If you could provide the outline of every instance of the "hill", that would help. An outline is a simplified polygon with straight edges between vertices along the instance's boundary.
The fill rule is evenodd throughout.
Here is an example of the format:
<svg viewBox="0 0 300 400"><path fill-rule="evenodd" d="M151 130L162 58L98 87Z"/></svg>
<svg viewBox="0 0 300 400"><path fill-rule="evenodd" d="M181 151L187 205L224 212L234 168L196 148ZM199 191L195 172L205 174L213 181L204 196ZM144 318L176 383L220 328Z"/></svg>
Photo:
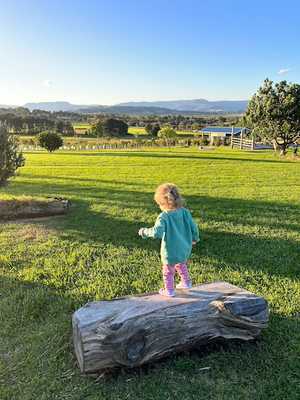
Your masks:
<svg viewBox="0 0 300 400"><path fill-rule="evenodd" d="M134 102L120 103L119 106L142 107L161 107L173 110L179 111L200 112L243 112L247 109L248 101L246 100L233 100L209 101L205 99L197 99L193 100L179 100L165 101L143 102Z"/></svg>
<svg viewBox="0 0 300 400"><path fill-rule="evenodd" d="M224 101L210 101L203 99L198 99L194 100L180 100L164 101L142 102L132 102L122 103L110 106L104 105L77 105L64 101L27 103L23 106L31 110L36 109L53 112L62 111L69 112L92 113L105 113L128 114L155 114L159 115L164 114L172 114L185 113L189 114L194 113L241 113L245 111L248 103L248 101L232 101L228 100Z"/></svg>

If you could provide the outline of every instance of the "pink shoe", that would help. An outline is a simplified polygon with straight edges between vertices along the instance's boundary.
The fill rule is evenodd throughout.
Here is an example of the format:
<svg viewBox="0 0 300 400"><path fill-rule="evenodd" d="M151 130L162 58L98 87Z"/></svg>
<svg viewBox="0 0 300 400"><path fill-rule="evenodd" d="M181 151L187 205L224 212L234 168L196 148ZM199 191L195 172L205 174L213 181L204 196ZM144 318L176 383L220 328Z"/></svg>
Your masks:
<svg viewBox="0 0 300 400"><path fill-rule="evenodd" d="M174 297L175 295L175 291L173 290L169 290L161 288L159 291L159 294L163 296L170 297Z"/></svg>
<svg viewBox="0 0 300 400"><path fill-rule="evenodd" d="M179 289L191 289L192 287L192 282L190 281L186 283L185 283L181 281L180 283L176 285L176 288Z"/></svg>

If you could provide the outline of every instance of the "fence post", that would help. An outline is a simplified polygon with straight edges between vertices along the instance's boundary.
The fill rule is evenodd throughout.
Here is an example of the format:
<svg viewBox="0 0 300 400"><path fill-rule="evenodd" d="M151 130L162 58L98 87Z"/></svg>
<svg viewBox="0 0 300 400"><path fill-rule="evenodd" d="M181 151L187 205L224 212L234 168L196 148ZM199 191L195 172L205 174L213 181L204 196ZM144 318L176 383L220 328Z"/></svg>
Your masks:
<svg viewBox="0 0 300 400"><path fill-rule="evenodd" d="M234 130L232 126L231 140L231 146L232 150L234 146L233 143L233 134Z"/></svg>
<svg viewBox="0 0 300 400"><path fill-rule="evenodd" d="M243 149L243 128L241 129L240 138L240 149Z"/></svg>

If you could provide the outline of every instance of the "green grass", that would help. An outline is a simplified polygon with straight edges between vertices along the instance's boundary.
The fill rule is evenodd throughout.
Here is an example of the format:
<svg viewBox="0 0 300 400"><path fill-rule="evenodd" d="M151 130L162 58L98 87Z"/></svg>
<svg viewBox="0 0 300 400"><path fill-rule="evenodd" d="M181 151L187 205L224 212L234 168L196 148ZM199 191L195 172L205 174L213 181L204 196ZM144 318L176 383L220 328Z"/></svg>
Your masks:
<svg viewBox="0 0 300 400"><path fill-rule="evenodd" d="M137 135L148 135L143 127L129 127L128 129L128 133L130 134ZM177 133L179 136L184 135L195 135L195 132L188 131L184 130L178 130Z"/></svg>
<svg viewBox="0 0 300 400"><path fill-rule="evenodd" d="M25 153L27 161L19 175L0 195L6 198L22 196L61 196L71 199L73 206L68 216L49 219L0 224L0 400L65 399L149 400L156 399L270 400L300 399L300 332L299 315L300 293L299 270L300 250L299 162L279 160L270 152L243 152L224 149L202 152L190 149L69 153ZM163 181L177 182L202 231L202 243L195 248L190 268L194 283L226 280L263 296L269 301L271 313L269 327L257 343L251 343L207 346L202 352L176 356L148 368L118 374L100 381L81 376L75 362L71 337L71 314L87 301L157 290L161 284L159 242L141 240L137 235L138 227L152 225L158 211L152 200L155 187ZM208 365L209 371L200 370Z"/></svg>
<svg viewBox="0 0 300 400"><path fill-rule="evenodd" d="M73 123L73 128L76 129L87 129L87 130L91 128L91 124L87 123Z"/></svg>
<svg viewBox="0 0 300 400"><path fill-rule="evenodd" d="M176 133L177 131L177 135L191 135L191 136L195 135L199 135L199 132L195 132L187 130L177 130Z"/></svg>
<svg viewBox="0 0 300 400"><path fill-rule="evenodd" d="M129 127L128 129L128 133L134 135L147 135L147 133L143 127Z"/></svg>

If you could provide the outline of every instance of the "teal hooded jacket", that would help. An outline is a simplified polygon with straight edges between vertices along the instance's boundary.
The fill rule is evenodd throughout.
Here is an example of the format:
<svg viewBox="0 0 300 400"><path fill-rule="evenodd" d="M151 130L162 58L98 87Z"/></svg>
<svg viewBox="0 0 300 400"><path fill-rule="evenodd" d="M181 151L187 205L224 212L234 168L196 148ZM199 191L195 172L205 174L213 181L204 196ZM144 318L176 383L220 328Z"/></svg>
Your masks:
<svg viewBox="0 0 300 400"><path fill-rule="evenodd" d="M183 207L175 210L164 211L158 216L154 226L150 228L141 228L141 236L144 238L148 238L161 239L161 258L163 265L175 264L187 261L191 254L193 241L198 242L199 240L199 230L197 224L195 223L189 210Z"/></svg>

